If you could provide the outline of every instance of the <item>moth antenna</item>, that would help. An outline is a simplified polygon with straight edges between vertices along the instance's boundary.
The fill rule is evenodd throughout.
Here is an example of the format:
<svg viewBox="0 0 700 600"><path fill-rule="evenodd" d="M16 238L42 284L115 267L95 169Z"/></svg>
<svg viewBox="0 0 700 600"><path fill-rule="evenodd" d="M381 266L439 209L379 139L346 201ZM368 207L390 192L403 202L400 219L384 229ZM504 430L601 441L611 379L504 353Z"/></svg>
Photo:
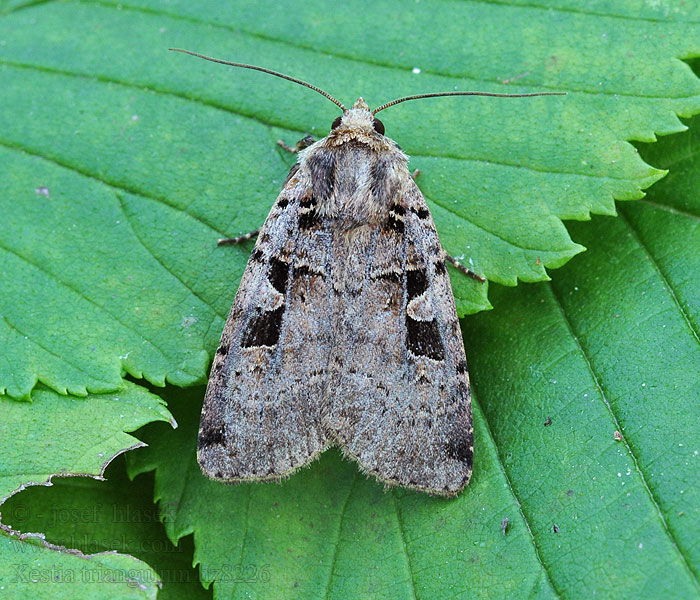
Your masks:
<svg viewBox="0 0 700 600"><path fill-rule="evenodd" d="M445 96L478 96L501 97L516 98L540 96L561 96L567 94L564 92L545 92L517 94L480 92L474 91L467 91L463 92L453 92L431 93L422 94L409 96L394 100L380 106L372 111L373 115L391 106L410 100L425 98Z"/></svg>
<svg viewBox="0 0 700 600"><path fill-rule="evenodd" d="M269 74L285 79L309 88L319 93L340 107L345 113L348 109L340 102L328 93L317 87L304 81L292 77L272 70L257 66L246 64L226 61L206 56L192 51L175 48L169 48L169 50L187 54L204 59L209 61L226 65L260 71Z"/></svg>

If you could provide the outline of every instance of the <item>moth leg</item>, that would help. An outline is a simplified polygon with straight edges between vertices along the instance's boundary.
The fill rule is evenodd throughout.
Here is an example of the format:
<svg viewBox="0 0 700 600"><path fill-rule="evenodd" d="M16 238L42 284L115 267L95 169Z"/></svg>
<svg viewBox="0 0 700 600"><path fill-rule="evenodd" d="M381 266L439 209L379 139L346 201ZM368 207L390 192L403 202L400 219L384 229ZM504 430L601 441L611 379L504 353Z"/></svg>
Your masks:
<svg viewBox="0 0 700 600"><path fill-rule="evenodd" d="M232 238L219 238L216 244L220 246L225 245L233 245L241 243L252 239L257 237L259 233L260 229L257 229L249 233Z"/></svg>
<svg viewBox="0 0 700 600"><path fill-rule="evenodd" d="M277 141L277 144L285 150L291 153L297 153L301 150L310 146L317 141L310 135L306 135L296 143L294 147L292 147L287 144L281 139Z"/></svg>
<svg viewBox="0 0 700 600"><path fill-rule="evenodd" d="M418 169L415 169L411 174L412 179L415 181L419 175L421 175L422 172Z"/></svg>
<svg viewBox="0 0 700 600"><path fill-rule="evenodd" d="M455 267L461 272L470 277L482 283L486 281L485 278L475 273L469 269L449 254L446 254L446 260Z"/></svg>

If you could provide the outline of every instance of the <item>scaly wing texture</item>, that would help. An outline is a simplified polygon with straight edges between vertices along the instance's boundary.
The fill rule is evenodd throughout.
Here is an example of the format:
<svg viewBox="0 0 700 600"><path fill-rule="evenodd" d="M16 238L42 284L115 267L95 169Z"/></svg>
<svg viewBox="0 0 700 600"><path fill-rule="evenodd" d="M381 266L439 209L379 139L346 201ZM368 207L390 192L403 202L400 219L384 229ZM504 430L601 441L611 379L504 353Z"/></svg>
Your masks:
<svg viewBox="0 0 700 600"><path fill-rule="evenodd" d="M351 235L338 232L334 235L332 254L345 257L341 268L332 274L336 290L336 340L328 371L329 413L326 418L330 432L344 450L358 461L365 470L384 481L443 495L454 495L466 485L471 474L473 450L473 435L469 387L464 348L442 248L425 201L417 186L411 182L409 189L391 205L388 220L381 225L360 227Z"/></svg>
<svg viewBox="0 0 700 600"><path fill-rule="evenodd" d="M331 235L328 226L316 219L308 183L295 166L264 224L243 276L214 360L202 412L199 436L198 459L205 473L211 477L228 481L247 479L274 479L287 475L306 463L326 447L327 439L321 424L321 406L325 375L325 360L330 354L332 336L331 323L327 313L332 302L327 273Z"/></svg>

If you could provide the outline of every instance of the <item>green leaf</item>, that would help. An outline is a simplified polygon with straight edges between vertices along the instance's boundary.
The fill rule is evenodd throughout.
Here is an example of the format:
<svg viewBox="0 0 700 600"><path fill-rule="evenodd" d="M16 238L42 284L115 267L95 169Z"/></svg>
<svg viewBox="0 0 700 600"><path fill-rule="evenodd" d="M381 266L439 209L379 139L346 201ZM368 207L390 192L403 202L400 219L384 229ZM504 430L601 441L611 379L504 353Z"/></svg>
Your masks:
<svg viewBox="0 0 700 600"><path fill-rule="evenodd" d="M493 311L464 319L464 333L476 406L475 475L458 499L445 501L399 490L387 492L333 452L281 484L250 484L230 488L202 478L193 457L198 408L189 393L180 392L170 402L183 427L175 433L156 423L143 436L152 445L129 455L133 472L156 469L156 498L170 507L175 499L179 509L165 528L172 540L194 532L197 560L209 574L224 562L258 569L271 564L269 585L260 582L232 585L214 580L215 594L230 597L284 598L443 597L510 597L700 598L700 392L696 383L700 365L698 254L700 206L693 183L700 178L700 118L694 118L689 133L665 139L653 150L659 163L684 173L659 183L642 202L625 207L623 218L600 217L571 229L591 249L557 272L551 284L526 285L514 290L495 286ZM505 538L498 525L504 516L510 520Z"/></svg>
<svg viewBox="0 0 700 600"><path fill-rule="evenodd" d="M104 481L73 477L56 479L51 487L32 487L15 495L2 505L3 522L17 531L42 531L48 542L88 553L114 551L132 555L147 563L154 569L156 579L163 583L158 595L159 599L186 599L211 597L201 585L197 573L192 567L192 537L185 537L176 548L169 542L160 521L171 518L167 507L162 511L153 504L153 486L151 476L139 477L134 483L127 480L124 460L114 460L104 473Z"/></svg>
<svg viewBox="0 0 700 600"><path fill-rule="evenodd" d="M29 485L49 485L53 476L80 475L100 478L104 469L114 457L126 451L143 445L141 441L125 432L131 432L152 421L172 421L172 417L160 398L133 384L125 382L123 388L118 392L81 398L63 396L42 387L34 390L32 403L20 403L0 396L0 407L3 417L0 421L0 454L3 459L0 468L0 502Z"/></svg>
<svg viewBox="0 0 700 600"><path fill-rule="evenodd" d="M0 503L29 485L52 485L51 478L79 475L100 479L106 467L115 456L143 444L126 433L153 421L170 421L172 417L159 398L132 384L126 384L118 393L80 398L61 396L42 387L34 390L32 403L20 403L0 396L0 406L3 417L0 421ZM3 597L24 598L29 594L55 598L93 598L98 591L103 597L128 598L155 598L159 576L146 564L129 556L114 554L111 548L89 556L77 550L43 542L39 534L20 534L6 522L0 523L0 589Z"/></svg>
<svg viewBox="0 0 700 600"><path fill-rule="evenodd" d="M700 177L699 151L700 119L694 118L690 131L643 150L676 174L654 187L644 201L624 206L621 219L594 219L593 224L570 227L575 236L593 249L560 271L549 286L528 286L516 293L499 290L493 313L467 320L465 339L473 382L511 481L535 536L541 535L540 551L544 564L564 564L560 578L554 578L558 590L577 596L589 596L598 591L607 597L700 598L700 548L697 544L700 512L700 392L696 383L700 365L700 286L696 274L700 245L700 204L693 185ZM542 535L554 521L559 526L557 538ZM547 430L539 427L546 417L552 420ZM614 431L620 432L623 440L615 442Z"/></svg>
<svg viewBox="0 0 700 600"><path fill-rule="evenodd" d="M308 89L255 73L225 68L166 52L167 46L182 46L233 59L259 63L312 81L349 103L362 93L374 106L396 97L419 92L464 89L504 92L567 91L569 96L512 100L488 98L443 98L406 103L381 113L388 131L411 155L446 249L491 280L506 284L547 279L546 267L559 267L583 248L571 240L561 219L587 219L590 213L613 214L613 199L633 199L664 173L645 164L626 140L653 140L655 134L682 131L678 117L700 110L700 82L679 58L699 54L695 7L639 7L638 12L614 14L603 4L592 14L557 8L430 0L407 7L396 0L373 5L370 12L360 3L189 3L185 2L55 3L5 3L0 51L0 178L2 182L0 240L5 285L0 303L0 332L8 349L0 368L0 390L25 399L38 379L63 394L114 391L123 373L184 386L202 381L250 248L216 248L215 238L249 231L261 225L292 160L274 145L278 136L292 141L306 131L323 136L338 109ZM489 308L486 286L451 272L460 315Z"/></svg>

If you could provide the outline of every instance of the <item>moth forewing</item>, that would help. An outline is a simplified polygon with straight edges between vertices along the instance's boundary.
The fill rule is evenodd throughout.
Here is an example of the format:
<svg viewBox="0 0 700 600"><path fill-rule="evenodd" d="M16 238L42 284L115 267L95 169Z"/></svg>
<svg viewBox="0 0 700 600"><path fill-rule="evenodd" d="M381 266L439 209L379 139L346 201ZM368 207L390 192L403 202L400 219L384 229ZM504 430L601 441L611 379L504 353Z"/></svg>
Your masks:
<svg viewBox="0 0 700 600"><path fill-rule="evenodd" d="M326 447L328 438L321 424L323 385L322 373L314 367L321 357L330 353L332 338L331 322L316 318L316 311L326 311L331 291L324 273L328 259L316 236L302 236L299 224L307 216L308 187L293 175L285 185L259 233L257 242L246 267L213 362L202 413L198 444L198 460L206 476L230 482L253 480L279 479L308 462Z"/></svg>

